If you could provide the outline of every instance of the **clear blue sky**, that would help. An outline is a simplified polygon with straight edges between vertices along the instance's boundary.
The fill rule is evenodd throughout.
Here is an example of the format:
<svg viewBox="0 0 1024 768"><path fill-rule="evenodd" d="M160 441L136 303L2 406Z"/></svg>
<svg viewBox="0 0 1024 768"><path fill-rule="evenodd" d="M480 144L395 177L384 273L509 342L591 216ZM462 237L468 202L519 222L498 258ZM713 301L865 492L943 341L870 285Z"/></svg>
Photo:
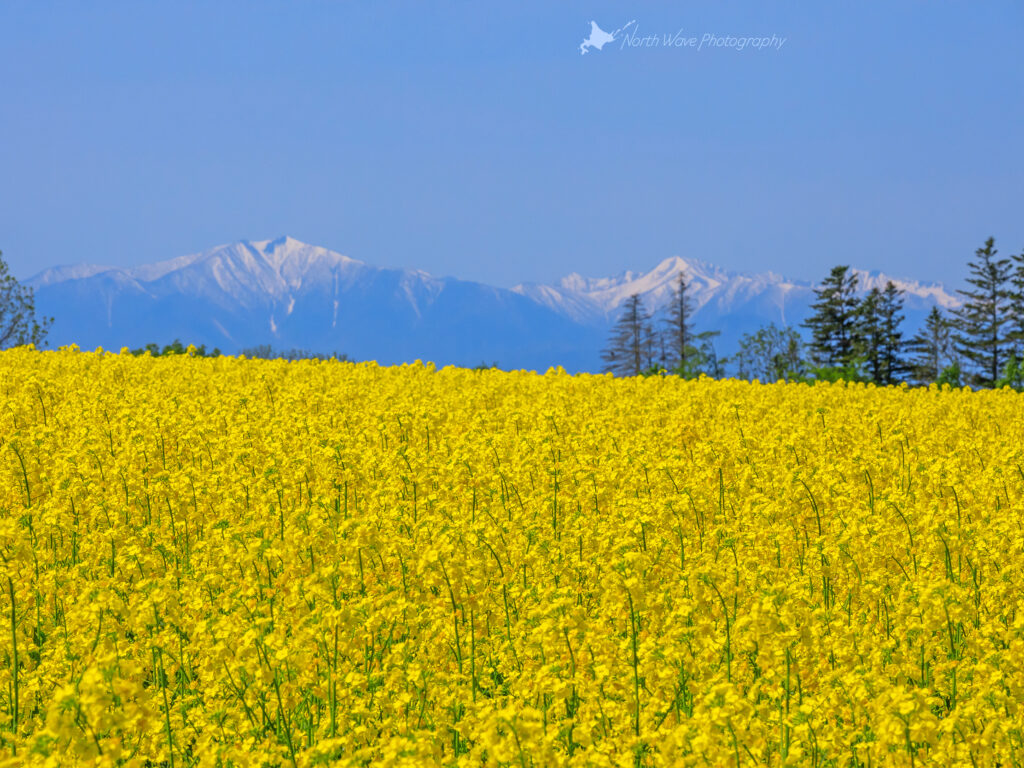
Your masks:
<svg viewBox="0 0 1024 768"><path fill-rule="evenodd" d="M4 0L0 5L0 248L20 278L54 264L88 261L124 266L180 255L226 242L287 234L383 266L403 266L509 286L521 280L549 281L572 270L596 276L649 267L676 253L741 270L768 270L814 280L837 262L960 285L965 261L989 234L1006 253L1024 250L1024 6L1016 2L673 3L493 2L66 2ZM780 50L621 48L621 40L581 57L578 48L594 20L607 31L636 18L639 35L775 35L787 39Z"/></svg>

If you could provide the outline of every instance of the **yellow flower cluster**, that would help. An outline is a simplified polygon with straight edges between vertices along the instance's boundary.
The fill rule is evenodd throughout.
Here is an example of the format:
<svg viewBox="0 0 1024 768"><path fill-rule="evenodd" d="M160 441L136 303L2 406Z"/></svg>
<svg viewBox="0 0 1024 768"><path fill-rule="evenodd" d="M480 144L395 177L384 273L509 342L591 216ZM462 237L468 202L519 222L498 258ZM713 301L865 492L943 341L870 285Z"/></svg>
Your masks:
<svg viewBox="0 0 1024 768"><path fill-rule="evenodd" d="M149 357L22 348L0 354L0 761L14 765L748 766L1014 765L1024 763L1024 400L1011 392L644 379L340 363Z"/></svg>

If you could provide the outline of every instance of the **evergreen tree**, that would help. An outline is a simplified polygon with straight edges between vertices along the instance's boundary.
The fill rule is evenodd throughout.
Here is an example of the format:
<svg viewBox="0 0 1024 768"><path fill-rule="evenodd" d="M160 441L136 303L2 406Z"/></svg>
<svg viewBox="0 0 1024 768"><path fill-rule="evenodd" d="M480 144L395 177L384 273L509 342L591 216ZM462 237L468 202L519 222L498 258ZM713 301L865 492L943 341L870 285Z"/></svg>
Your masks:
<svg viewBox="0 0 1024 768"><path fill-rule="evenodd" d="M716 377L721 375L722 371L712 341L721 332L715 331L695 332L692 320L694 312L691 298L688 293L689 287L684 275L681 271L671 289L670 300L666 308L663 332L661 336L664 341L667 354L663 365L665 369L687 378L703 373Z"/></svg>
<svg viewBox="0 0 1024 768"><path fill-rule="evenodd" d="M604 371L623 376L635 376L643 373L648 357L648 351L650 347L650 317L643 305L642 300L638 294L632 294L624 304L622 313L610 336L608 344L602 354L602 359L605 363Z"/></svg>
<svg viewBox="0 0 1024 768"><path fill-rule="evenodd" d="M847 265L832 267L830 274L815 291L817 301L811 306L813 313L803 325L811 331L812 337L809 346L813 360L818 366L839 368L851 366L856 359L859 320L857 311L859 302L856 296L856 278Z"/></svg>
<svg viewBox="0 0 1024 768"><path fill-rule="evenodd" d="M1024 249L1018 254L1010 256L1013 262L1013 270L1011 279L1010 306L1009 336L1015 356L1020 361L1024 356Z"/></svg>
<svg viewBox="0 0 1024 768"><path fill-rule="evenodd" d="M37 319L35 311L34 292L30 287L22 285L9 271L8 266L0 253L0 349L16 346L31 344L42 346L53 318Z"/></svg>
<svg viewBox="0 0 1024 768"><path fill-rule="evenodd" d="M668 371L670 366L669 363L669 355L667 343L666 334L662 332L656 334L657 338L658 350L659 355L657 364L660 370Z"/></svg>
<svg viewBox="0 0 1024 768"><path fill-rule="evenodd" d="M856 308L855 323L855 353L857 357L863 359L869 379L877 384L883 383L884 374L882 354L883 324L880 312L882 295L878 288L872 288Z"/></svg>
<svg viewBox="0 0 1024 768"><path fill-rule="evenodd" d="M666 362L666 350L662 333L655 329L652 323L648 322L644 328L643 349L643 373L656 373L667 369Z"/></svg>
<svg viewBox="0 0 1024 768"><path fill-rule="evenodd" d="M878 314L881 333L877 353L880 360L881 378L875 381L881 384L893 385L900 381L910 371L904 356L903 332L900 327L904 319L903 310L903 291L897 288L893 282L888 281L884 290L878 296Z"/></svg>
<svg viewBox="0 0 1024 768"><path fill-rule="evenodd" d="M694 346L692 319L693 310L684 273L680 272L671 290L665 323L669 350L668 367L679 370L686 370L692 367L693 359L697 350Z"/></svg>
<svg viewBox="0 0 1024 768"><path fill-rule="evenodd" d="M967 281L974 289L957 291L964 297L963 306L954 312L956 329L955 338L957 352L972 366L975 383L981 386L992 386L999 377L1011 349L1010 326L1012 297L1010 259L997 257L994 239L990 237L975 253L975 260L969 262L970 276Z"/></svg>
<svg viewBox="0 0 1024 768"><path fill-rule="evenodd" d="M908 342L908 348L911 355L910 369L914 380L922 385L938 381L944 370L955 363L950 322L942 314L938 307L933 306L925 321L925 326Z"/></svg>

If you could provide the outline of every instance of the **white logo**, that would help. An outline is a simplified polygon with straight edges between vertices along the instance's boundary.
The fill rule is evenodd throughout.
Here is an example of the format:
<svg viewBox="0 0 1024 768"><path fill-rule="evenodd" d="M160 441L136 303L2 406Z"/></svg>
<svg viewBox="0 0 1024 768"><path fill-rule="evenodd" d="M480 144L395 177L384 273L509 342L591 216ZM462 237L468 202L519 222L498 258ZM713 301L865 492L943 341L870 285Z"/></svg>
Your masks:
<svg viewBox="0 0 1024 768"><path fill-rule="evenodd" d="M601 50L605 44L612 42L618 37L623 30L637 22L633 20L611 33L606 32L599 27L595 21L591 21L591 30L589 35L580 45L580 51L581 55L586 54L589 49Z"/></svg>
<svg viewBox="0 0 1024 768"><path fill-rule="evenodd" d="M651 34L641 34L636 20L632 20L610 33L601 29L595 21L590 21L591 29L588 37L583 40L579 47L581 55L592 49L601 51L607 43L618 41L620 49L643 48L677 48L701 51L705 49L731 49L736 51L753 50L766 50L779 51L789 38L770 35L745 36L739 35L724 35L708 32L699 37L681 29L673 33Z"/></svg>

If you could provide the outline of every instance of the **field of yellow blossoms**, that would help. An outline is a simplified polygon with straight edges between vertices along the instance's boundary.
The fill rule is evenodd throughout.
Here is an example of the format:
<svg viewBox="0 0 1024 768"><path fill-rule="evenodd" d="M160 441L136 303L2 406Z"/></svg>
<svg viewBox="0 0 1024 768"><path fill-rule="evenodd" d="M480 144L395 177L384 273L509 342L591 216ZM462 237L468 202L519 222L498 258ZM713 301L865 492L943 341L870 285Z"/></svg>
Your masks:
<svg viewBox="0 0 1024 768"><path fill-rule="evenodd" d="M1024 401L1016 393L636 378L371 365L22 350L0 353L0 765L248 766L376 765L541 766L1010 766L1024 763Z"/></svg>

